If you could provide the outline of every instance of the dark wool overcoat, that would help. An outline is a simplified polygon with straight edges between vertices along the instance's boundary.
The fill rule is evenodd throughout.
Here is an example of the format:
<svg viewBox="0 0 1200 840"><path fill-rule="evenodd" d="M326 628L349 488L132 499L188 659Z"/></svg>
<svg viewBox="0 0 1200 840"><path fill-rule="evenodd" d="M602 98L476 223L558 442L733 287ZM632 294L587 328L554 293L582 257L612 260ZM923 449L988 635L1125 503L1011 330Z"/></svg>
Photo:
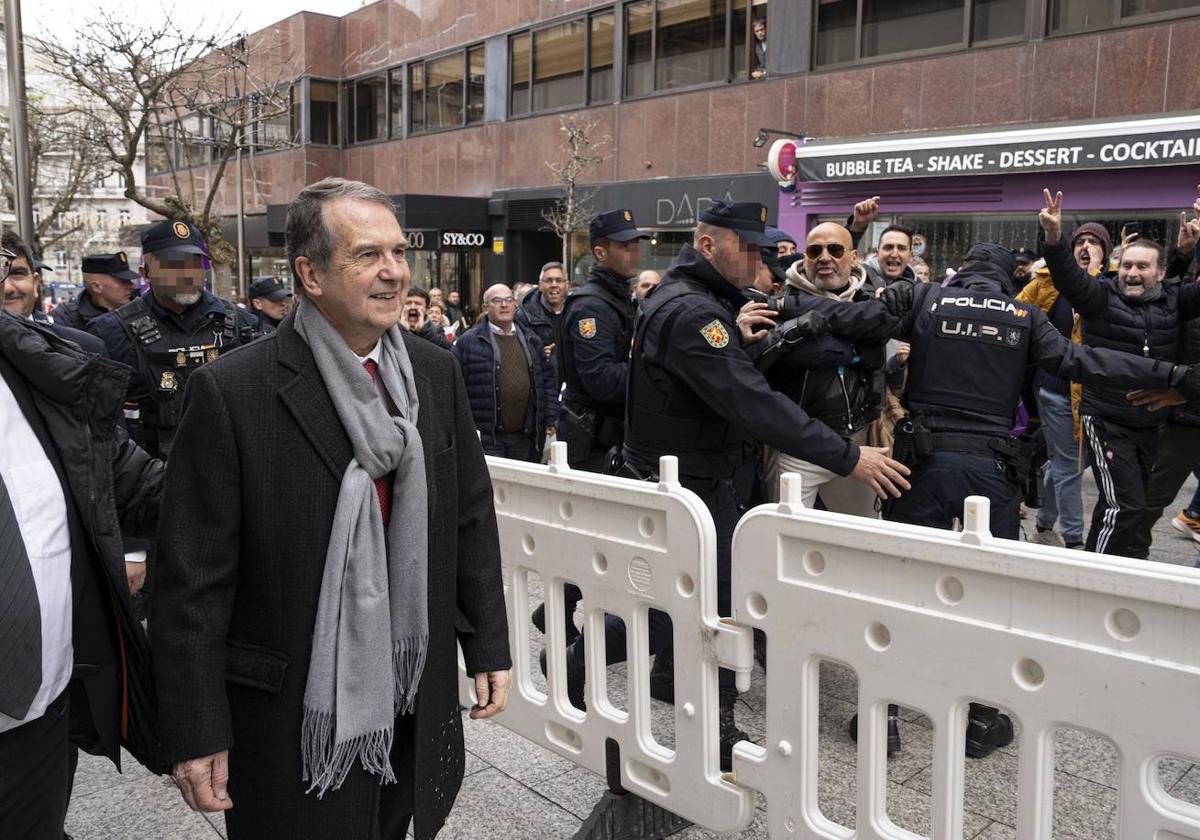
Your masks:
<svg viewBox="0 0 1200 840"><path fill-rule="evenodd" d="M457 364L449 352L401 331L414 368L429 495L428 606L430 645L414 718L398 724L392 756L399 783L386 786L357 766L339 789L318 800L302 783L300 743L303 699L326 552L340 485L353 451L310 352L288 316L274 333L198 369L188 381L184 413L168 470L160 529L155 612L150 629L159 693L164 759L176 761L230 750L230 796L235 806L225 814L231 840L294 839L379 840L381 815L412 810L417 838L432 837L443 824L461 784L464 754L457 691L457 638L471 673L511 667L492 488Z"/></svg>

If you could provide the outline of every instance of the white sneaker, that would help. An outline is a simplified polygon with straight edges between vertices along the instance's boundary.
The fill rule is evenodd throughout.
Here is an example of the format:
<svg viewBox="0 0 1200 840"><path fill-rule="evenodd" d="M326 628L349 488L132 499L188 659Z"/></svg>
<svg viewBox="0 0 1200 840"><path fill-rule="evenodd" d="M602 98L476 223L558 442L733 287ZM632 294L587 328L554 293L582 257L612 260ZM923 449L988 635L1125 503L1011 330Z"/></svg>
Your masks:
<svg viewBox="0 0 1200 840"><path fill-rule="evenodd" d="M1052 529L1044 530L1035 527L1034 531L1029 536L1028 541L1034 543L1044 545L1059 547L1064 547L1065 543L1062 537Z"/></svg>

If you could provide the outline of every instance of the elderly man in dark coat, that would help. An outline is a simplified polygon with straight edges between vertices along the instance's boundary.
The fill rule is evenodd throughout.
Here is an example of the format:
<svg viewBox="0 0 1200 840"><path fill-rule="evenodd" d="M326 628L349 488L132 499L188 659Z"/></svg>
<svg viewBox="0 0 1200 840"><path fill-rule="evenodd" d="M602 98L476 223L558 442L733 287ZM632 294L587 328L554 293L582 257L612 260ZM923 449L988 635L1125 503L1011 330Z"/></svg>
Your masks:
<svg viewBox="0 0 1200 840"><path fill-rule="evenodd" d="M163 749L187 803L198 810L224 810L230 838L401 840L412 820L417 838L433 837L442 826L461 784L464 756L457 686L457 639L479 696L471 717L487 718L503 710L510 682L510 662L492 487L453 355L396 327L409 282L404 238L388 196L365 184L333 178L306 187L289 207L287 245L301 303L273 334L198 370L191 380L165 491L160 539L158 604L150 631L159 690Z"/></svg>

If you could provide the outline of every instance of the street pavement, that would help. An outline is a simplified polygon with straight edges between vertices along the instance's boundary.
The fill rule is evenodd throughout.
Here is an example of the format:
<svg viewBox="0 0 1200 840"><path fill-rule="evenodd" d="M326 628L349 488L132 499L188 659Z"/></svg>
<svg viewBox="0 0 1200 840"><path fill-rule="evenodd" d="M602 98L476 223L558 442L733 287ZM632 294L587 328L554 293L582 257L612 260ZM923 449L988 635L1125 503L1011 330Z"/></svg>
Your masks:
<svg viewBox="0 0 1200 840"><path fill-rule="evenodd" d="M553 840L572 837L606 788L602 778L510 732L497 722L473 722L464 715L467 773L453 812L439 837L449 840ZM77 840L213 840L226 836L220 815L199 815L187 809L170 779L152 776L126 756L124 775L116 773L109 762L82 754L66 829ZM1114 745L1107 739L1078 730L1058 731L1055 742L1054 837L1058 840L1115 840L1116 782L1121 762ZM851 829L855 825L856 749L845 728L856 709L857 687L852 671L826 662L820 674L818 804L826 817ZM982 760L966 762L963 840L1015 840L1017 758L1021 744L1019 734L1013 744ZM905 749L888 762L887 814L896 825L923 836L929 836L932 733L928 718L902 707L900 727ZM1152 560L1191 566L1200 546L1171 529L1168 518L1188 503L1197 483L1189 478L1174 507L1155 528ZM1200 806L1200 767L1184 759L1166 759L1158 767L1159 782L1172 797ZM761 744L763 737L764 673L756 668L751 690L739 700L736 712L740 727ZM672 707L654 701L653 737L665 746L672 745ZM609 669L609 695L615 704L624 708L625 666L617 665ZM760 796L754 822L737 837L752 840L767 838L765 802ZM722 836L696 826L674 835L682 840L705 840ZM1085 477L1085 510L1089 515L1095 498L1094 484ZM542 640L532 629L533 663ZM1022 523L1032 530L1032 515Z"/></svg>

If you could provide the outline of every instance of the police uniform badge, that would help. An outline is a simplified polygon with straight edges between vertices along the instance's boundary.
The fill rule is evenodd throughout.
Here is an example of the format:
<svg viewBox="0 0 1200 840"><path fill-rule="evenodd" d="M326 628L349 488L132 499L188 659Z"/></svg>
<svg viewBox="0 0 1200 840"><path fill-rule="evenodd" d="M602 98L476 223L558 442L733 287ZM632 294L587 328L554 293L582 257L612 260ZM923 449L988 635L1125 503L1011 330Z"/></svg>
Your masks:
<svg viewBox="0 0 1200 840"><path fill-rule="evenodd" d="M1020 329L1010 328L1006 332L1006 342L1008 346L1015 347L1019 345L1022 337Z"/></svg>
<svg viewBox="0 0 1200 840"><path fill-rule="evenodd" d="M159 389L165 391L176 391L178 388L178 381L175 372L167 370L163 372L160 379Z"/></svg>
<svg viewBox="0 0 1200 840"><path fill-rule="evenodd" d="M182 367L186 366L187 360L186 355L182 350L176 354L175 365L177 367Z"/></svg>
<svg viewBox="0 0 1200 840"><path fill-rule="evenodd" d="M597 334L596 318L587 318L579 321L578 326L579 333L583 338L588 339L592 338Z"/></svg>
<svg viewBox="0 0 1200 840"><path fill-rule="evenodd" d="M729 342L729 334L727 330L720 320L715 319L700 329L700 333L711 346L716 349L721 349L727 346Z"/></svg>
<svg viewBox="0 0 1200 840"><path fill-rule="evenodd" d="M173 231L176 236L181 239L186 239L190 238L190 230L186 224L182 222L175 222L172 228Z"/></svg>
<svg viewBox="0 0 1200 840"><path fill-rule="evenodd" d="M219 355L219 351L214 347L212 347L206 350L206 361L211 362L217 359Z"/></svg>
<svg viewBox="0 0 1200 840"><path fill-rule="evenodd" d="M768 214L767 208L763 207L760 212L761 221L765 224L767 220Z"/></svg>
<svg viewBox="0 0 1200 840"><path fill-rule="evenodd" d="M632 222L632 214L627 210L623 212L623 218L628 222Z"/></svg>

